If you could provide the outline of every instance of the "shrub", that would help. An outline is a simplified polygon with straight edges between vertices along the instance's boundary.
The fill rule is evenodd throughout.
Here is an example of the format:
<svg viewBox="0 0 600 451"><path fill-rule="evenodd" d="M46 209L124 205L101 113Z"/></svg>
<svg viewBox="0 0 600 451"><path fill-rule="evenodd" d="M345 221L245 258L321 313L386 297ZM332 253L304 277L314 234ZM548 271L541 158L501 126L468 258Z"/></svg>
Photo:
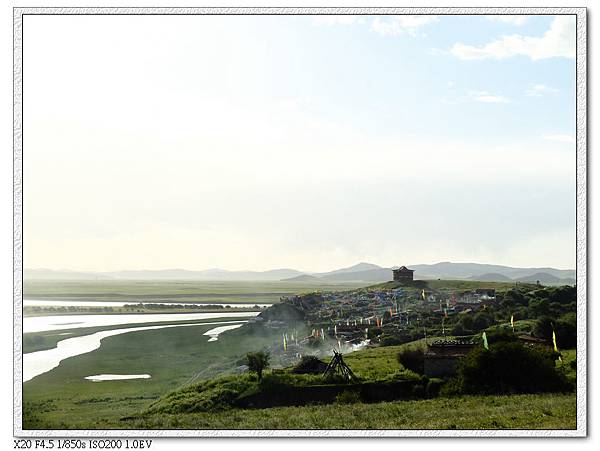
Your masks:
<svg viewBox="0 0 600 451"><path fill-rule="evenodd" d="M495 394L528 393L568 391L571 387L564 376L556 371L554 362L555 354L551 352L525 346L515 342L500 342L490 345L489 351L479 347L470 352L459 364L457 378L459 391L463 393L480 394Z"/></svg>
<svg viewBox="0 0 600 451"><path fill-rule="evenodd" d="M425 396L425 388L422 384L417 384L412 387L411 392L413 397L416 398L424 398Z"/></svg>
<svg viewBox="0 0 600 451"><path fill-rule="evenodd" d="M494 329L495 330L486 331L486 334L489 344L503 342L514 342L518 341L517 335L510 330Z"/></svg>
<svg viewBox="0 0 600 451"><path fill-rule="evenodd" d="M433 380L429 380L427 384L425 389L427 397L432 398L438 396L443 385L443 380L439 379L431 379Z"/></svg>
<svg viewBox="0 0 600 451"><path fill-rule="evenodd" d="M293 373L298 374L322 374L325 370L327 368L327 364L322 361L314 356L302 356L300 360L294 367L292 370Z"/></svg>
<svg viewBox="0 0 600 451"><path fill-rule="evenodd" d="M424 374L424 352L422 348L409 348L401 351L397 354L397 360L401 365L407 369L419 374Z"/></svg>
<svg viewBox="0 0 600 451"><path fill-rule="evenodd" d="M247 365L250 371L256 372L259 380L263 379L262 378L262 374L264 369L269 367L270 355L267 353L260 351L259 352L249 353L246 355L247 361Z"/></svg>
<svg viewBox="0 0 600 451"><path fill-rule="evenodd" d="M494 322L492 317L489 314L481 312L475 315L473 319L473 329L477 331L483 330L489 327Z"/></svg>
<svg viewBox="0 0 600 451"><path fill-rule="evenodd" d="M339 393L336 397L336 403L341 404L352 404L356 403L361 402L360 394L358 392L349 390L344 390L343 392Z"/></svg>
<svg viewBox="0 0 600 451"><path fill-rule="evenodd" d="M547 316L542 316L534 323L533 333L536 337L541 338L547 340L551 340L552 336L552 329L553 319Z"/></svg>
<svg viewBox="0 0 600 451"><path fill-rule="evenodd" d="M547 316L542 317L537 320L534 327L534 335L545 340L550 341L552 340L552 331L555 330L558 347L563 349L576 347L577 339L576 318L574 314L568 314L562 316L559 320L555 320Z"/></svg>

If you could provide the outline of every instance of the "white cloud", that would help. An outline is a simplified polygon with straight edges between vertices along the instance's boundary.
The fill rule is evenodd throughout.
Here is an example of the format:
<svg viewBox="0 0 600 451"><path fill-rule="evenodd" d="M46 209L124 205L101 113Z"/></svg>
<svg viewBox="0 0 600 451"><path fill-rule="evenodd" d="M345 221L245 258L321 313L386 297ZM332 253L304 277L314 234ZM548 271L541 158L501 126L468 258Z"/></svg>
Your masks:
<svg viewBox="0 0 600 451"><path fill-rule="evenodd" d="M398 36L402 35L417 36L417 30L427 24L438 22L439 20L437 16L421 15L401 15L397 16L391 16L385 19L377 17L372 21L372 30L384 36Z"/></svg>
<svg viewBox="0 0 600 451"><path fill-rule="evenodd" d="M544 140L557 142L566 143L575 143L575 139L572 135L566 134L548 134L550 135L545 135L542 137Z"/></svg>
<svg viewBox="0 0 600 451"><path fill-rule="evenodd" d="M470 99L478 102L489 103L510 103L510 99L506 97L501 95L497 95L490 93L486 91L472 91L468 93Z"/></svg>
<svg viewBox="0 0 600 451"><path fill-rule="evenodd" d="M534 60L558 57L575 58L575 20L573 16L556 16L547 32L541 37L522 36L517 34L508 36L504 36L500 39L479 47L458 43L451 48L450 52L461 60L504 59L519 55L528 57Z"/></svg>
<svg viewBox="0 0 600 451"><path fill-rule="evenodd" d="M558 92L558 89L554 88L541 84L534 84L527 90L526 91L526 96L533 97L541 97L545 94L554 93Z"/></svg>
<svg viewBox="0 0 600 451"><path fill-rule="evenodd" d="M499 22L511 24L516 26L520 26L524 24L529 20L529 16L521 15L494 15L492 16L486 16L488 20Z"/></svg>
<svg viewBox="0 0 600 451"><path fill-rule="evenodd" d="M336 25L346 25L361 24L365 22L364 16L352 15L317 15L313 17L313 23L320 25L327 25L331 26Z"/></svg>

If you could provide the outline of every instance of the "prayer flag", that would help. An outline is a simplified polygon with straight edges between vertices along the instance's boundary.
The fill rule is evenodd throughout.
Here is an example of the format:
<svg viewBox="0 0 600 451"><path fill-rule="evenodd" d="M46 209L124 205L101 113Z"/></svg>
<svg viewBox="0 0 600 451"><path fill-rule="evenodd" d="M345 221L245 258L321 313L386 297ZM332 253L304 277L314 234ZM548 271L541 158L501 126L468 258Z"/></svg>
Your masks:
<svg viewBox="0 0 600 451"><path fill-rule="evenodd" d="M489 349L486 333L485 330L482 335L483 344L485 349Z"/></svg>

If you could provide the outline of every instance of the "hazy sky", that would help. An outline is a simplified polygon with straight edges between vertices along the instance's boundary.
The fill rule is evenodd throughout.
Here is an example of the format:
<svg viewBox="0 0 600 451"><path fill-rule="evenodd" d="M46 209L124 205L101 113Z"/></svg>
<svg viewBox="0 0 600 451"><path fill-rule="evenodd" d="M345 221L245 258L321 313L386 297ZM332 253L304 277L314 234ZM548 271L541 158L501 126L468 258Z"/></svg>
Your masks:
<svg viewBox="0 0 600 451"><path fill-rule="evenodd" d="M94 270L185 268L268 269L282 267L319 271L366 261L383 265L459 261L567 268L575 267L575 16L343 16L24 16L24 266Z"/></svg>

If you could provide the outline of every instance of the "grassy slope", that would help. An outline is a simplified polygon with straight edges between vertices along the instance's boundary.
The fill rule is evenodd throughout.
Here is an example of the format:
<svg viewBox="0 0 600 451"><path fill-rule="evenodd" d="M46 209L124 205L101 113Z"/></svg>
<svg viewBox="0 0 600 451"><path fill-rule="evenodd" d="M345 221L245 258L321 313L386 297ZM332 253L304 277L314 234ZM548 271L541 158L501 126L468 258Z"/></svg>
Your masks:
<svg viewBox="0 0 600 451"><path fill-rule="evenodd" d="M412 283L396 282L392 281L370 286L370 288L380 288L387 289L404 288L410 291L415 290L419 291L423 288L427 288L438 291L447 293L457 291L465 291L477 289L494 289L498 291L503 291L516 287L515 282L501 282L481 281L459 280L446 280L436 279L434 280L416 280ZM527 287L533 289L539 288L534 284L519 283L519 287Z"/></svg>
<svg viewBox="0 0 600 451"><path fill-rule="evenodd" d="M197 429L572 429L576 428L576 399L574 394L547 394L541 395L489 396L468 396L457 398L438 398L429 400L386 402L374 404L333 404L321 406L290 407L248 410L239 410L181 415L156 415L121 422L113 427L144 429L166 428Z"/></svg>
<svg viewBox="0 0 600 451"><path fill-rule="evenodd" d="M205 413L173 414L148 414L116 423L114 427L138 428L227 429L455 429L574 429L576 425L576 394L533 394L508 396L465 396L457 398L438 398L430 400L386 402L371 404L360 403L347 405L334 404L330 405L295 407L282 407L263 409L238 409ZM369 349L346 355L344 359L358 376L366 378L384 378L401 370L395 355L404 347L424 346L424 339L405 345ZM562 351L565 369L574 377L574 371L570 369L569 362L575 357L575 350Z"/></svg>
<svg viewBox="0 0 600 451"><path fill-rule="evenodd" d="M25 383L23 389L24 415L24 428L97 428L106 423L113 423L123 416L132 414L142 409L151 401L183 384L199 371L208 378L225 368L235 368L236 356L241 357L248 351L260 349L278 338L280 334L254 335L242 335L240 330L230 331L215 342L208 342L208 337L201 335L214 326L197 326L137 332L106 338L98 350L65 360L55 369ZM102 373L125 374L151 374L152 379L96 382L87 381L83 377Z"/></svg>
<svg viewBox="0 0 600 451"><path fill-rule="evenodd" d="M56 369L24 384L24 428L77 428L81 429L106 428L233 428L237 427L256 428L390 428L494 428L502 427L521 428L570 428L575 426L575 395L525 395L517 397L472 397L372 404L313 406L293 408L277 408L258 410L237 410L218 413L146 417L140 420L118 421L122 417L142 411L149 403L187 381L194 373L201 372L203 377L210 377L226 367L232 368L232 356L242 356L245 352L258 349L279 339L279 332L268 336L241 337L234 331L224 334L218 342L208 343L202 335L211 325L134 333L107 338L101 348L91 353L66 360ZM345 356L347 362L359 376L370 378L384 376L399 370L395 357L400 346L368 350ZM258 284L253 287L244 284L234 287L228 282L217 288L218 283L209 287L203 282L198 291L208 296L225 296L232 301L233 291L257 296ZM151 373L152 380L115 381L95 383L83 380L84 376L102 373ZM107 289L102 298L118 296L162 296L163 288L155 287L148 293L128 281L117 292ZM86 296L96 296L100 290L96 282L87 289ZM181 294L187 296L194 290L187 282L182 282ZM66 293L64 287L55 289L53 297ZM479 286L497 287L498 283L475 283ZM457 288L464 286L465 281L457 281ZM173 289L172 295L177 296L177 290ZM182 301L190 302L186 296Z"/></svg>

